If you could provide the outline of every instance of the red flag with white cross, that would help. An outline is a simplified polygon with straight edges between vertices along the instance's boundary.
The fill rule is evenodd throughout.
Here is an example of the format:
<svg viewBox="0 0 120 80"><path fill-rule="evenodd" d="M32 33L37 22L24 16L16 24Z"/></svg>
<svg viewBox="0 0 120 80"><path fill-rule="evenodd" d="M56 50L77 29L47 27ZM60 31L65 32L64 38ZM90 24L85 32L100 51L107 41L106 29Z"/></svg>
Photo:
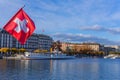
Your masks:
<svg viewBox="0 0 120 80"><path fill-rule="evenodd" d="M3 27L4 29L5 30L15 38L19 41L18 42L22 43L20 44L25 44L26 40L31 36L35 29L35 25L33 21L32 22L32 18L31 20L30 18L25 12L22 8L11 18L11 20Z"/></svg>

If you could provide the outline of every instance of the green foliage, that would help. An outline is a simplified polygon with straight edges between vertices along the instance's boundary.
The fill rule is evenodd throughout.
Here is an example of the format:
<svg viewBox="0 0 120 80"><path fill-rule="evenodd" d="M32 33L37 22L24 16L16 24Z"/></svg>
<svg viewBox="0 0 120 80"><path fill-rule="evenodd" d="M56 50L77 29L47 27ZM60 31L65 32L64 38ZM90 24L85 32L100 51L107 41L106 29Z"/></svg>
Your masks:
<svg viewBox="0 0 120 80"><path fill-rule="evenodd" d="M62 48L61 42L59 41L57 41L55 42L51 45L52 51L56 50L54 49L59 49L57 50L62 51L61 46Z"/></svg>
<svg viewBox="0 0 120 80"><path fill-rule="evenodd" d="M120 55L120 52L111 52L113 51L109 52L109 54L115 54Z"/></svg>
<svg viewBox="0 0 120 80"><path fill-rule="evenodd" d="M17 51L19 51L19 53L23 53L27 51L25 50L27 49L21 48Z"/></svg>

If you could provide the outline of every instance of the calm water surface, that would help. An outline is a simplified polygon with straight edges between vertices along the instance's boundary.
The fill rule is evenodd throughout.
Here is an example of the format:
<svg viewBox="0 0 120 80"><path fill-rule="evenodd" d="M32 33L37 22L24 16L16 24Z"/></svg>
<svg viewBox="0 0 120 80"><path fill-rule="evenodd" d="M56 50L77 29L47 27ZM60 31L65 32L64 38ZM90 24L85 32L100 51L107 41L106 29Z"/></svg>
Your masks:
<svg viewBox="0 0 120 80"><path fill-rule="evenodd" d="M120 59L113 60L111 59L99 59L81 58L83 59L79 59L63 60L0 60L0 80L120 80Z"/></svg>

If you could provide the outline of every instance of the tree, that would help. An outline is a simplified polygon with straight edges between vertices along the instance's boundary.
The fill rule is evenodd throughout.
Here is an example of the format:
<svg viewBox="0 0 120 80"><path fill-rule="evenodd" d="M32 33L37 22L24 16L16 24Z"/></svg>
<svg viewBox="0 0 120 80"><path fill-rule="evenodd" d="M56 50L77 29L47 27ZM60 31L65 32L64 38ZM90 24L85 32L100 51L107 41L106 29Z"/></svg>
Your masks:
<svg viewBox="0 0 120 80"><path fill-rule="evenodd" d="M57 51L62 51L61 46L62 48L61 42L59 41L54 42L51 46L52 50L52 51L59 50Z"/></svg>
<svg viewBox="0 0 120 80"><path fill-rule="evenodd" d="M43 52L39 49L34 50L35 53L39 53Z"/></svg>
<svg viewBox="0 0 120 80"><path fill-rule="evenodd" d="M26 49L22 48L21 49L20 47L19 52L22 53L26 52Z"/></svg>
<svg viewBox="0 0 120 80"><path fill-rule="evenodd" d="M18 52L19 51L15 48L11 48L11 53L14 54Z"/></svg>
<svg viewBox="0 0 120 80"><path fill-rule="evenodd" d="M1 48L0 50L2 54L3 52L3 55L8 56L10 54L8 52L11 50L8 48Z"/></svg>

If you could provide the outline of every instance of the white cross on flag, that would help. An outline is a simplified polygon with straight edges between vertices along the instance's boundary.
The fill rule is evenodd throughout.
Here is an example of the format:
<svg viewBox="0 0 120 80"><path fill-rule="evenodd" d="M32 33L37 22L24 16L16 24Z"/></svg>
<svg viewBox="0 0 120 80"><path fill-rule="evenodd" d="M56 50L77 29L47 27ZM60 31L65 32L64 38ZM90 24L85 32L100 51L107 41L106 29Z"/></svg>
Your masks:
<svg viewBox="0 0 120 80"><path fill-rule="evenodd" d="M35 29L35 27L34 23L30 18L25 12L22 8L12 17L12 19L4 26L4 30L5 30L14 37L22 44L25 44L26 41L31 35Z"/></svg>

